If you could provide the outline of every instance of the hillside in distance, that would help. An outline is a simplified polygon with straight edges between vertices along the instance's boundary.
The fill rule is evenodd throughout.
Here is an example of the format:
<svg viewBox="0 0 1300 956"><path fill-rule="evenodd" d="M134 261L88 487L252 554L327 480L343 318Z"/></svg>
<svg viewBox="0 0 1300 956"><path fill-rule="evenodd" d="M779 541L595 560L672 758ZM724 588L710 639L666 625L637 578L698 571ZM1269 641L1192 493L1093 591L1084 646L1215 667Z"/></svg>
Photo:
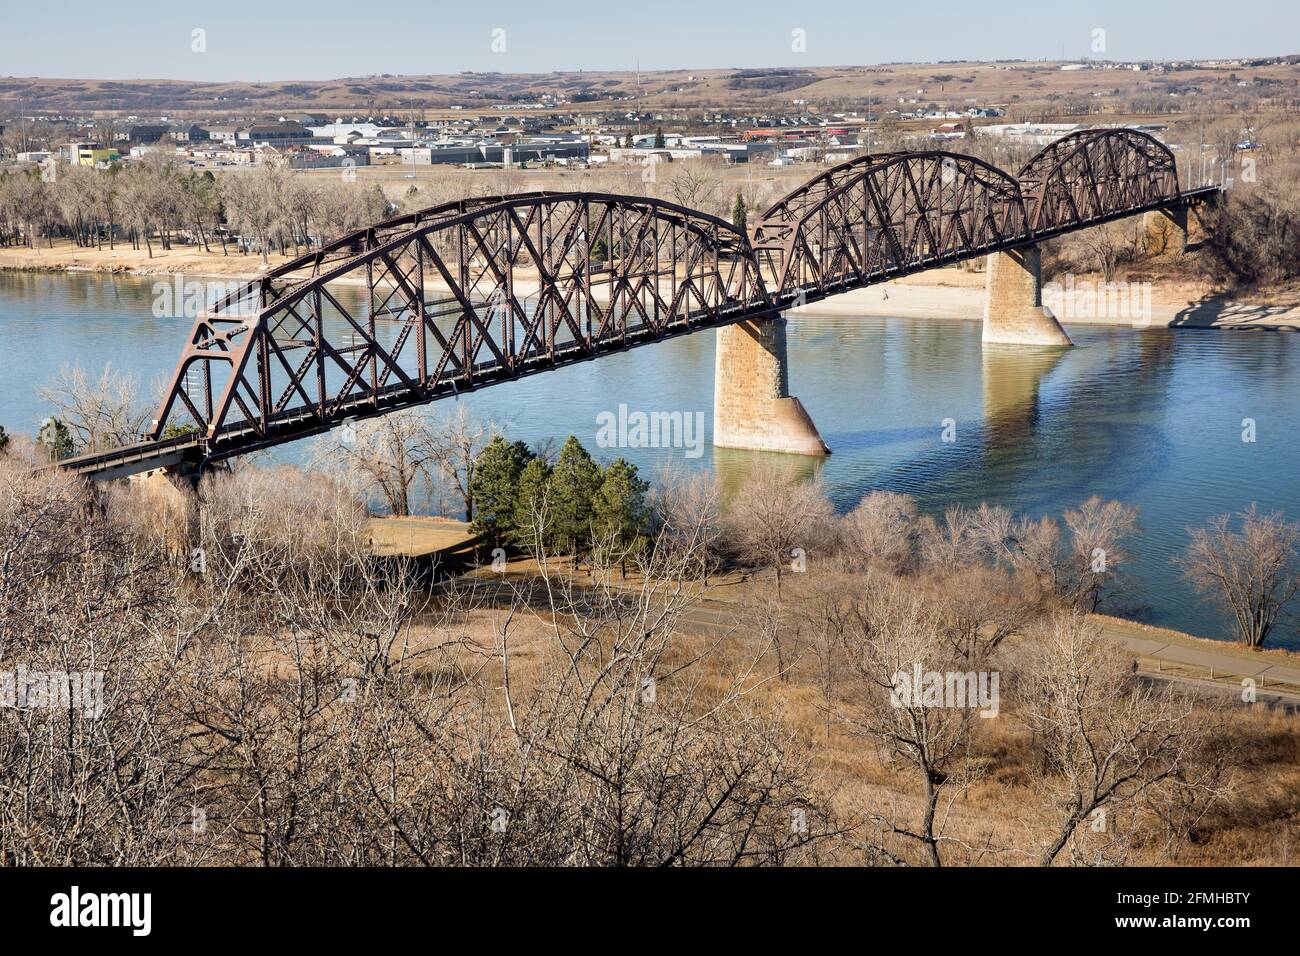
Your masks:
<svg viewBox="0 0 1300 956"><path fill-rule="evenodd" d="M985 104L1150 96L1185 96L1243 86L1275 95L1300 95L1300 57L1214 64L1165 64L1155 68L1062 69L1062 63L1041 61L971 62L832 67L650 71L588 71L529 74L479 73L365 76L318 81L202 82L179 80L101 80L0 77L0 114L107 113L219 113L263 114L275 111L352 111L476 109L497 105L544 103L579 110L641 105L645 108L787 109L804 103L833 108L859 108L869 103L888 105L903 101Z"/></svg>

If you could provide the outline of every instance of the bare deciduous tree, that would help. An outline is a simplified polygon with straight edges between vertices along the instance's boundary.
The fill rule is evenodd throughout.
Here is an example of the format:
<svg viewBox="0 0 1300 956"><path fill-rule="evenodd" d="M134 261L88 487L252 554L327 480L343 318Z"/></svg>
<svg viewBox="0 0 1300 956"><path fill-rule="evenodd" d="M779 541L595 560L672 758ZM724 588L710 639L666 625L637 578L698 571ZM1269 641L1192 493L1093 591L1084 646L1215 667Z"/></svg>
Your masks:
<svg viewBox="0 0 1300 956"><path fill-rule="evenodd" d="M433 421L429 426L432 461L437 474L451 489L463 506L465 521L474 519L472 488L475 463L483 449L498 431L495 423L478 421L469 413L464 405L458 405L454 412Z"/></svg>
<svg viewBox="0 0 1300 956"><path fill-rule="evenodd" d="M972 759L973 727L978 711L972 701L957 707L950 701L928 699L915 675L965 673L967 662L941 634L941 621L932 609L928 597L896 579L876 578L867 595L848 604L833 623L845 651L860 707L843 715L855 732L878 743L886 753L903 762L919 779L923 796L919 822L883 817L879 820L889 832L919 844L929 866L942 866L941 848L950 800L941 811L944 793L959 793L973 780L977 768Z"/></svg>
<svg viewBox="0 0 1300 956"><path fill-rule="evenodd" d="M700 474L683 475L665 469L649 491L648 502L652 522L660 540L670 542L683 553L697 557L699 561L697 572L703 584L708 585L709 576L718 566L721 560L720 549L724 533L721 511L721 492L715 476Z"/></svg>
<svg viewBox="0 0 1300 956"><path fill-rule="evenodd" d="M151 411L140 402L136 378L131 374L117 371L106 364L99 377L93 380L81 366L64 367L52 381L40 389L41 397L55 407L57 417L71 429L77 449L87 451L99 451L132 444L139 441Z"/></svg>
<svg viewBox="0 0 1300 956"><path fill-rule="evenodd" d="M1088 611L1098 611L1103 604L1129 557L1122 544L1138 531L1138 508L1115 501L1105 501L1094 495L1082 503L1078 508L1065 512L1064 521L1071 534L1071 553L1069 561L1069 577L1066 596L1075 607Z"/></svg>
<svg viewBox="0 0 1300 956"><path fill-rule="evenodd" d="M591 865L735 865L753 862L783 863L812 852L829 831L825 816L811 796L807 762L795 755L790 730L744 705L756 684L748 677L769 649L762 643L736 666L736 676L720 686L705 687L693 677L694 663L681 663L684 652L695 663L721 652L721 638L710 636L690 651L680 646L683 617L694 602L693 576L700 563L698 540L665 535L643 552L640 578L629 587L615 584L611 575L591 587L577 588L572 578L556 576L542 560L541 598L519 592L513 603L519 607L541 604L547 634L546 667L536 691L525 705L517 687L517 636L508 620L499 629L500 685L509 726L517 742L518 770L498 788L503 807L523 825L504 829L503 858Z"/></svg>
<svg viewBox="0 0 1300 956"><path fill-rule="evenodd" d="M703 160L672 163L672 173L666 177L666 190L668 197L677 203L690 208L713 212L722 187L722 179L717 165Z"/></svg>
<svg viewBox="0 0 1300 956"><path fill-rule="evenodd" d="M920 555L925 565L941 569L953 569L1001 555L1005 550L1013 519L1009 509L981 504L977 509L956 505L946 509L941 523L927 516L920 523Z"/></svg>
<svg viewBox="0 0 1300 956"><path fill-rule="evenodd" d="M1067 847L1073 846L1076 858L1085 861L1083 843L1075 841L1083 828L1098 835L1103 850L1125 840L1118 828L1119 815L1152 789L1177 779L1202 742L1191 719L1191 699L1140 681L1131 674L1129 664L1109 643L1103 642L1082 614L1071 612L1056 617L1041 628L1028 648L1021 682L1019 714L1033 732L1045 762L1039 785L1054 816L1054 828L1047 836L1038 862L1050 867Z"/></svg>
<svg viewBox="0 0 1300 956"><path fill-rule="evenodd" d="M366 420L346 423L316 443L312 455L313 462L328 472L341 477L360 493L377 495L393 516L405 516L411 513L414 497L423 489L427 490L438 461L438 437L426 412L419 409L397 411Z"/></svg>
<svg viewBox="0 0 1300 956"><path fill-rule="evenodd" d="M282 162L262 162L252 169L227 177L222 183L222 195L226 205L227 218L234 226L257 240L263 264L268 264L271 244L287 224L285 195L289 185L289 172Z"/></svg>
<svg viewBox="0 0 1300 956"><path fill-rule="evenodd" d="M1250 647L1262 647L1279 622L1300 587L1296 563L1296 546L1300 533L1300 526L1287 522L1280 513L1262 514L1253 503L1248 510L1235 517L1225 514L1212 519L1206 529L1191 529L1191 543L1180 560L1184 573L1198 591L1209 596L1232 620L1238 641ZM1235 523L1241 530L1232 530Z"/></svg>
<svg viewBox="0 0 1300 956"><path fill-rule="evenodd" d="M778 600L781 595L783 570L798 549L806 555L828 548L834 510L817 482L792 480L772 470L759 472L744 483L727 518L730 537L743 557L756 565L775 570Z"/></svg>
<svg viewBox="0 0 1300 956"><path fill-rule="evenodd" d="M1034 588L1027 588L1021 577L1000 566L975 564L925 576L924 586L936 616L938 633L949 642L954 652L967 662L984 662L1009 636L1022 632L1041 610L1041 602Z"/></svg>

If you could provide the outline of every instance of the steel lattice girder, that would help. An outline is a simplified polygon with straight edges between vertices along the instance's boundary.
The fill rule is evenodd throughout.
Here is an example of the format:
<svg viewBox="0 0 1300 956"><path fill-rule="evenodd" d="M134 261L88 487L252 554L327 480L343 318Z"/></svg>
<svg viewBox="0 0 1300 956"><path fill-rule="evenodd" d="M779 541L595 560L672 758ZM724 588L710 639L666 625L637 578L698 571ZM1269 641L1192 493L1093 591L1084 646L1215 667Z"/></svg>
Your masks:
<svg viewBox="0 0 1300 956"><path fill-rule="evenodd" d="M505 197L454 215L427 216L411 228L374 232L387 240L367 239L360 254L325 263L308 278L291 284L251 316L214 312L198 320L154 427L158 439L174 409L182 405L206 441L267 439L273 431L320 430L348 417L431 400L438 395L698 327L720 324L733 313L755 314L771 307L746 236L724 221L665 201L608 195L575 193ZM339 289L361 278L363 301L353 306ZM199 373L198 400L192 395L196 368ZM252 301L266 301L259 289Z"/></svg>
<svg viewBox="0 0 1300 956"><path fill-rule="evenodd" d="M193 455L210 460L321 432L350 417L376 414L676 334L770 314L796 300L818 298L927 268L1022 245L1090 224L1194 199L1179 193L1174 158L1165 146L1143 132L1119 129L1074 133L1046 147L1014 177L974 157L941 151L869 155L828 169L769 207L746 235L719 218L661 200L596 193L537 193L464 199L423 209L349 233L240 287L196 320L158 414L150 443L67 463L91 474L166 455ZM178 408L198 427L194 437L161 439ZM352 284L360 289L360 303L346 301Z"/></svg>
<svg viewBox="0 0 1300 956"><path fill-rule="evenodd" d="M1150 135L1130 129L1083 130L1054 141L1026 164L1018 174L1032 230L1043 231L1069 225L1083 225L1095 219L1114 215L1118 211L1144 207L1179 196L1176 162L1170 149Z"/></svg>
<svg viewBox="0 0 1300 956"><path fill-rule="evenodd" d="M906 153L885 153L864 155L836 165L809 180L769 207L758 219L759 224L789 224L798 220L807 211L818 205L828 196L849 181L859 175L866 167L879 164Z"/></svg>
<svg viewBox="0 0 1300 956"><path fill-rule="evenodd" d="M926 263L955 256L968 256L1027 237L1026 216L1018 182L997 168L972 157L940 151L884 156L880 162L864 164L794 221L762 220L755 229L754 243L766 276L773 282L779 296L840 291L846 283L866 284L884 275L908 271ZM789 208L777 203L778 216Z"/></svg>

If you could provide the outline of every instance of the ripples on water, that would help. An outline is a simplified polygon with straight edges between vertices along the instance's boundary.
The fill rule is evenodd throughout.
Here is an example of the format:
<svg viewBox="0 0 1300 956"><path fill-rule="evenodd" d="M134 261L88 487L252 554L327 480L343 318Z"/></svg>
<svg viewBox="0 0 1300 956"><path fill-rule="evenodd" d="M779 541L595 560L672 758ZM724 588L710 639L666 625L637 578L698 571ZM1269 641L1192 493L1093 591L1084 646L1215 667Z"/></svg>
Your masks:
<svg viewBox="0 0 1300 956"><path fill-rule="evenodd" d="M713 334L699 334L495 387L461 399L477 415L508 423L511 435L532 442L575 434L596 454L623 454L651 475L667 462L716 469L731 488L758 462L778 460L794 470L819 471L838 507L845 510L874 488L912 493L927 511L988 500L1031 515L1056 514L1094 494L1139 506L1144 534L1132 548L1137 601L1151 622L1222 638L1222 624L1182 583L1170 560L1186 545L1186 529L1254 502L1300 520L1299 468L1300 339L1293 334L1069 328L1078 347L1060 353L982 348L979 323L807 316L791 320L788 331L792 392L800 397L835 454L819 466L814 460L707 449L701 458L687 459L681 450L596 449L596 415L623 402L634 409L712 413ZM135 372L146 389L169 377L190 322L151 316L151 281L0 273L0 422L11 431L29 431L48 413L35 390L67 363L98 370L106 362ZM941 442L943 419L956 420L956 442ZM1244 418L1256 420L1257 442L1242 442ZM276 455L294 461L303 449L289 446Z"/></svg>

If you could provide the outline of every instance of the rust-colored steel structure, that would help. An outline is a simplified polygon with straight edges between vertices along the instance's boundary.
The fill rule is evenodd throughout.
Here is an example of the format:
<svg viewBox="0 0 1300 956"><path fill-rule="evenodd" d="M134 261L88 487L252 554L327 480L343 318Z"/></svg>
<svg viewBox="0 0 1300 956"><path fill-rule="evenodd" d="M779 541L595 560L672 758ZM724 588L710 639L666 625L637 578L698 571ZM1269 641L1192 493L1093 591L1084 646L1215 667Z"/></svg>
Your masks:
<svg viewBox="0 0 1300 956"><path fill-rule="evenodd" d="M820 298L911 272L988 253L1029 236L1019 182L1002 171L973 157L939 151L893 154L840 172L837 183L813 202L782 200L767 211L754 228L753 245L779 303Z"/></svg>
<svg viewBox="0 0 1300 956"><path fill-rule="evenodd" d="M1018 178L1025 200L1030 229L1037 233L1084 227L1100 219L1114 218L1115 210L1150 208L1163 204L1169 197L1180 195L1175 158L1169 148L1148 134L1128 129L1090 129L1066 135L1045 147L1019 171Z"/></svg>
<svg viewBox="0 0 1300 956"><path fill-rule="evenodd" d="M101 480L163 466L193 467L322 432L344 423L693 331L771 315L789 306L1153 209L1204 203L1214 189L1179 192L1173 156L1164 145L1140 131L1088 130L1051 143L1014 177L974 157L939 150L864 156L820 173L762 213L747 233L718 218L661 200L597 193L531 193L460 200L402 215L340 237L232 292L196 319L147 440L136 446L69 459L65 466Z"/></svg>
<svg viewBox="0 0 1300 956"><path fill-rule="evenodd" d="M213 453L241 452L329 428L352 416L370 415L707 326L765 307L766 294L745 235L723 220L658 200L589 193L519 195L476 201L471 208L432 210L399 227L377 228L357 237L353 256L322 254L306 278L286 282L283 288L249 286L197 321L155 425L156 439L179 406ZM346 280L364 278L360 296L350 295Z"/></svg>

